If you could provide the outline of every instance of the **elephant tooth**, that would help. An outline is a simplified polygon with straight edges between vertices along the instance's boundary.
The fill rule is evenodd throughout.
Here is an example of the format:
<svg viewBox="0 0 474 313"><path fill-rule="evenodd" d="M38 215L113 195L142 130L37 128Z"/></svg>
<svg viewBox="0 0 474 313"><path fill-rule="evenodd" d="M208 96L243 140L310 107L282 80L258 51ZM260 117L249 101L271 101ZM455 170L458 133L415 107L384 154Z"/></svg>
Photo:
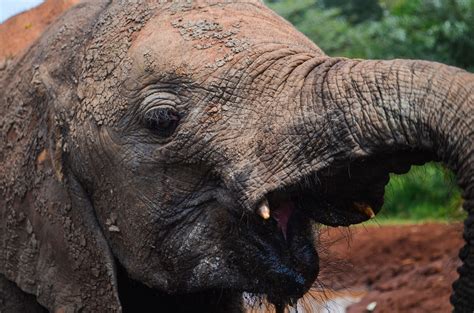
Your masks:
<svg viewBox="0 0 474 313"><path fill-rule="evenodd" d="M354 205L355 209L364 214L371 219L375 217L375 214L373 210L370 205L366 204L367 203L354 202Z"/></svg>
<svg viewBox="0 0 474 313"><path fill-rule="evenodd" d="M262 217L262 218L266 220L270 218L270 210L268 201L265 199L260 205L257 210L257 214Z"/></svg>

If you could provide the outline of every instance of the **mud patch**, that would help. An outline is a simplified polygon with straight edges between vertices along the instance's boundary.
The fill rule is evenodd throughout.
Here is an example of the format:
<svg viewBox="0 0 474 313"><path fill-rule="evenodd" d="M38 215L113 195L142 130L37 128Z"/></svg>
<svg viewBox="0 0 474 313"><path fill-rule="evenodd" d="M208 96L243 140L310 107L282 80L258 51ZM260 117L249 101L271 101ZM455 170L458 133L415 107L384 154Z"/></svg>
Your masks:
<svg viewBox="0 0 474 313"><path fill-rule="evenodd" d="M236 22L227 27L222 25L216 21L204 20L197 20L195 21L185 20L181 17L171 21L171 26L177 29L184 40L196 42L193 46L195 49L204 50L216 46L226 50L227 52L223 57L215 60L214 64L207 66L214 69L224 66L228 62L232 61L235 55L247 49L249 45L246 39L236 37L240 30L240 22Z"/></svg>
<svg viewBox="0 0 474 313"><path fill-rule="evenodd" d="M360 312L367 312L367 306L372 303L377 303L374 312L380 313L387 312L448 312L452 310L449 299L452 290L451 285L458 277L456 269L460 264L458 257L458 251L463 245L461 224L428 224L422 225L371 227L359 227L353 228L349 231L339 228L330 228L322 231L322 240L328 247L322 257L322 271L320 275L321 283L329 289L340 290L346 290L350 288L360 288L368 291L359 303L350 306L347 312L353 313Z"/></svg>

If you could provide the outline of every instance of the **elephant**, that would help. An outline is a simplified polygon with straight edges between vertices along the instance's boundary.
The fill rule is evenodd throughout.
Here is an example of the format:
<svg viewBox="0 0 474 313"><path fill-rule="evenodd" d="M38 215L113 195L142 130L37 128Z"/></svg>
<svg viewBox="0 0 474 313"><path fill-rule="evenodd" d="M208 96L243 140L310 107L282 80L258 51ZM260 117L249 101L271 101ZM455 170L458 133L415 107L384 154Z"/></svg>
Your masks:
<svg viewBox="0 0 474 313"><path fill-rule="evenodd" d="M0 71L1 93L0 258L0 311L5 312L145 312L149 310L183 312L243 312L242 292L263 296L281 313L309 291L319 272L317 225L347 226L368 220L380 211L390 173L406 173L412 164L441 161L456 174L457 183L462 189L467 216L464 227L465 245L459 253L462 264L450 298L455 313L474 311L474 75L463 70L438 63L418 60L363 60L329 56L296 29L257 0L130 1L110 0L83 1L67 11L25 52Z"/></svg>

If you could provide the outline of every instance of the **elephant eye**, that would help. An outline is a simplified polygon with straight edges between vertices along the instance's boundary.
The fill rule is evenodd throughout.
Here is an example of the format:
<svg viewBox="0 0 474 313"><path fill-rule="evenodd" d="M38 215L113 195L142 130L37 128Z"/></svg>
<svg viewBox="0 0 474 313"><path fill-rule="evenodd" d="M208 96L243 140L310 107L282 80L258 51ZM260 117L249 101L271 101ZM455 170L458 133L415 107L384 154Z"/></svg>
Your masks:
<svg viewBox="0 0 474 313"><path fill-rule="evenodd" d="M168 137L172 135L176 129L178 125L180 120L180 116L178 112L172 107L168 106L161 106L149 109L144 115L143 122L146 128L147 128L152 132L157 135L164 138Z"/></svg>

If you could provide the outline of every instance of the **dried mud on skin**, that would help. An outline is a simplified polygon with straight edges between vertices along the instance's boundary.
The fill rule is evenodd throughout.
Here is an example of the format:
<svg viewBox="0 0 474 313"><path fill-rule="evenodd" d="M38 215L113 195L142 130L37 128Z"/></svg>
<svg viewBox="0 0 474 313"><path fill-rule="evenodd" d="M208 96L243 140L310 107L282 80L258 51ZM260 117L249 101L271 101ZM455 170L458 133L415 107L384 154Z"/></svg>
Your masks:
<svg viewBox="0 0 474 313"><path fill-rule="evenodd" d="M349 230L340 228L324 229L321 235L322 244L327 248L322 254L320 280L326 287L337 290L345 290L350 289L359 290L364 289L369 290L360 303L353 305L348 309L348 313L355 313L366 312L367 305L372 302L378 303L374 312L381 313L408 312L412 313L425 312L451 312L452 308L449 299L452 289L451 285L458 277L456 270L461 263L458 257L458 251L463 244L462 235L462 224L427 224L423 225L354 227Z"/></svg>

